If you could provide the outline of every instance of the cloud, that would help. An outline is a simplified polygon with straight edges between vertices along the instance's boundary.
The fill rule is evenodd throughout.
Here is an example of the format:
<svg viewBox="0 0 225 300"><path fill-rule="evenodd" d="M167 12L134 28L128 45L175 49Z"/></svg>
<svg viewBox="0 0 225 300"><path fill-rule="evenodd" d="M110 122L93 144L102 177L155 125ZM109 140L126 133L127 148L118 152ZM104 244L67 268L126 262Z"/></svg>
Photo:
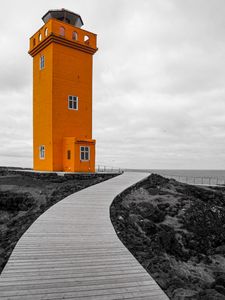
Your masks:
<svg viewBox="0 0 225 300"><path fill-rule="evenodd" d="M173 0L163 1L112 0L104 1L77 0L74 6L74 1L66 0L65 7L81 14L85 24L84 28L97 33L99 50L94 57L93 124L93 137L97 139L97 161L103 164L123 167L162 168L223 168L220 161L224 161L223 151L225 144L224 140L225 124L224 112L225 43L224 39L225 31L225 4L223 0L193 0L187 1ZM9 157L17 156L20 164L31 164L32 142L32 60L27 53L28 47L28 38L42 25L41 16L51 8L61 8L61 1L55 0L46 2L42 0L37 3L24 1L14 4L14 10L10 9L11 1L5 2L5 12L0 21L2 32L0 39L2 47L0 78L0 142L2 146L0 152L1 164L9 163Z"/></svg>

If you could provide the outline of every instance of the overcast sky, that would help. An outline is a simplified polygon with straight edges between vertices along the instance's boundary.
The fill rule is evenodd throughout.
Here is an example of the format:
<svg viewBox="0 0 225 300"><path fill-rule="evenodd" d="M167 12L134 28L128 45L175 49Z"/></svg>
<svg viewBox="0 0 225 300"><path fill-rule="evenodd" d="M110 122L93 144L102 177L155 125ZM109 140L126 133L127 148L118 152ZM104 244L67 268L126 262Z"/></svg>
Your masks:
<svg viewBox="0 0 225 300"><path fill-rule="evenodd" d="M0 66L0 165L32 167L32 58L27 54L30 38L43 24L41 17L50 9L66 8L81 15L84 22L84 29L97 33L99 51L94 55L93 116L93 136L97 141L97 163L113 166L139 168L224 169L225 153L225 0L110 0L18 1L7 0L2 3L0 23L1 32L0 37L1 53Z"/></svg>

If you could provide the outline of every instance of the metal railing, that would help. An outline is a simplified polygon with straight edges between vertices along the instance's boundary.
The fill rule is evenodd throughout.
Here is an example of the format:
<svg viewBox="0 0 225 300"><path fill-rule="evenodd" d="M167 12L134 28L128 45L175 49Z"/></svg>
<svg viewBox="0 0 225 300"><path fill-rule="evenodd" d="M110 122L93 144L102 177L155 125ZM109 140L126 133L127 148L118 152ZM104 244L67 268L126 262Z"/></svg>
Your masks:
<svg viewBox="0 0 225 300"><path fill-rule="evenodd" d="M163 174L159 174L167 178L172 178L180 182L189 184L198 185L225 185L225 178L223 177L211 177L189 176L173 175Z"/></svg>
<svg viewBox="0 0 225 300"><path fill-rule="evenodd" d="M121 173L123 172L121 168L112 167L112 166L101 165L97 165L96 170L95 168L96 172L101 173L101 172L108 173Z"/></svg>

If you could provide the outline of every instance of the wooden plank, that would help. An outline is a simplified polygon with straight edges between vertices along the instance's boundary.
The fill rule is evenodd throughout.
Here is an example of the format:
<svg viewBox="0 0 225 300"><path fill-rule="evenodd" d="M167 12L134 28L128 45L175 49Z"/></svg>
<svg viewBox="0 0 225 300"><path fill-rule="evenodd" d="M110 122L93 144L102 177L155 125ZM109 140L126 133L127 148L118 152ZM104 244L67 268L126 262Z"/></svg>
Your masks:
<svg viewBox="0 0 225 300"><path fill-rule="evenodd" d="M109 207L115 196L128 187L146 176L144 173L124 173L124 174L71 195L56 204L39 217L18 242L11 256L0 277L0 299L30 299L34 300L45 299L82 299L93 300L132 299L148 299L167 300L168 298L156 283L124 246L118 238L111 223L109 213Z"/></svg>

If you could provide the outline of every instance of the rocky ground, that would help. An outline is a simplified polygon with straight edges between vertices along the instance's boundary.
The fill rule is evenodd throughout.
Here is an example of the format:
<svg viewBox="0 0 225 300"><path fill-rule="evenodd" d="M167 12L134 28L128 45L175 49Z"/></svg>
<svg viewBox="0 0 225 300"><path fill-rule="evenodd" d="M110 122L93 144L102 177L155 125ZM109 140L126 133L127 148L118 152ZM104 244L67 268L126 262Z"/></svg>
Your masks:
<svg viewBox="0 0 225 300"><path fill-rule="evenodd" d="M171 299L179 300L186 299L217 300L225 299L225 187L199 187L185 184L153 174L146 179L116 197L111 206L111 218L115 229L120 239L136 258L158 283Z"/></svg>
<svg viewBox="0 0 225 300"><path fill-rule="evenodd" d="M101 175L79 175L75 176L71 175L63 176L59 176L56 174L39 174L23 172L24 171L18 172L0 167L0 274L4 267L12 251L20 237L37 218L40 215L51 206L60 200L71 194L87 187L99 183L116 175L111 174Z"/></svg>

